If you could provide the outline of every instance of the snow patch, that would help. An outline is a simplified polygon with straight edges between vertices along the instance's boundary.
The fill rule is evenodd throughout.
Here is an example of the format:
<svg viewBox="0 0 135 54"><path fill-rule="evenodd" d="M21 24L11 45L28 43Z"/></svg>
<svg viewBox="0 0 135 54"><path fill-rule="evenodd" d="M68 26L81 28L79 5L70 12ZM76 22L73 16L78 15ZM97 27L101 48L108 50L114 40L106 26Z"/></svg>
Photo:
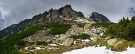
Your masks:
<svg viewBox="0 0 135 54"><path fill-rule="evenodd" d="M89 42L91 40L88 39L84 39L86 40L80 40L83 42Z"/></svg>
<svg viewBox="0 0 135 54"><path fill-rule="evenodd" d="M128 46L127 51L117 52L109 50L111 49L106 49L106 47L105 46L101 47L93 47L95 46L92 47L88 46L90 47L85 47L81 49L76 49L69 52L65 52L62 54L134 54L135 52L135 48L131 48L129 47Z"/></svg>

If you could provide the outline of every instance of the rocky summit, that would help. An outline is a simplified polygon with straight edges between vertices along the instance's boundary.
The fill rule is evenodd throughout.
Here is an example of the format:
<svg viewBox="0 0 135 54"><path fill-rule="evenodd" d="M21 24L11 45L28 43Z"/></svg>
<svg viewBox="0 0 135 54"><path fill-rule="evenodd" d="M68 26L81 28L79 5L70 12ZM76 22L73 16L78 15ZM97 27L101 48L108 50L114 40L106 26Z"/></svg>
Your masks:
<svg viewBox="0 0 135 54"><path fill-rule="evenodd" d="M72 9L71 5L67 5L57 10L55 9L51 9L49 10L46 18L50 18L48 19L51 20L62 18L65 18L70 19L82 17L84 18L84 17L83 13L75 11Z"/></svg>
<svg viewBox="0 0 135 54"><path fill-rule="evenodd" d="M105 16L96 12L93 12L89 18L95 21L96 22L110 22L110 20Z"/></svg>

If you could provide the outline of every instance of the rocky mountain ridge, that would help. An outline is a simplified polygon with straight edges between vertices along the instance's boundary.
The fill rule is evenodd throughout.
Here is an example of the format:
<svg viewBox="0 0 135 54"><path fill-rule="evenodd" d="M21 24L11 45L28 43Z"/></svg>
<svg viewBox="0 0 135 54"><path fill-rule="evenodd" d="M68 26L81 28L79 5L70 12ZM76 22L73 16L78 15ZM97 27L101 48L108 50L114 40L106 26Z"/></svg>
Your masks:
<svg viewBox="0 0 135 54"><path fill-rule="evenodd" d="M23 21L22 21L18 24L14 24L0 31L0 37L3 37L13 33L18 32L26 28L36 24L47 22L54 21L65 22L69 22L74 19L79 18L85 18L82 12L78 12L73 10L71 6L72 5L67 5L59 9L51 9L48 11L46 11L43 13L35 16L31 19L27 19Z"/></svg>
<svg viewBox="0 0 135 54"><path fill-rule="evenodd" d="M102 21L100 22L109 21L109 19L106 19L108 18L100 14L96 13L92 13L92 15L89 20L88 18L87 20L85 17L82 12L78 12L72 9L71 5L67 5L58 9L51 9L48 11L46 11L43 13L35 16L31 19L26 19L22 21L18 24L14 24L0 31L0 37L4 37L14 33L18 32L27 28L34 25L43 23L48 22L54 21L70 23L75 22L87 22L91 21L90 19L92 18L92 20L93 20L97 22L98 21L93 19L99 19Z"/></svg>

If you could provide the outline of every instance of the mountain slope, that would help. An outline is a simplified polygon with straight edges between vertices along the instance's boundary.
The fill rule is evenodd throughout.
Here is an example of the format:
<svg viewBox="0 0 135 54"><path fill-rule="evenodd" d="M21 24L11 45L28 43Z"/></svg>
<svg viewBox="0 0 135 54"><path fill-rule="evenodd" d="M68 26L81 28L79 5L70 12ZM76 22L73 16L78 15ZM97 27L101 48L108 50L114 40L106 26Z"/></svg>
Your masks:
<svg viewBox="0 0 135 54"><path fill-rule="evenodd" d="M67 5L59 9L51 9L48 11L46 11L43 13L35 16L31 19L27 19L22 21L18 24L14 24L0 31L0 37L3 39L0 39L0 54L18 54L19 49L22 49L20 48L26 46L27 42L23 41L22 39L23 39L32 35L41 30L45 30L46 29L50 30L50 33L49 34L51 35L64 33L71 27L70 23L77 22L73 20L82 19L80 18L85 19L85 18L83 14L83 13L75 11L72 9L71 5ZM4 49L6 48L7 50Z"/></svg>

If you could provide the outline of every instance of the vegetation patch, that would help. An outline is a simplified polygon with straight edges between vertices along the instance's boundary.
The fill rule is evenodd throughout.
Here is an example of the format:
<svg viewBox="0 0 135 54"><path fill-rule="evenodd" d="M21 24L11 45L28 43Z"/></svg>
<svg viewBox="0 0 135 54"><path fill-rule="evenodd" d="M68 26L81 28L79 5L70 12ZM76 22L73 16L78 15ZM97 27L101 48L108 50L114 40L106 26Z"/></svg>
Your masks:
<svg viewBox="0 0 135 54"><path fill-rule="evenodd" d="M44 46L48 45L48 43L44 41L37 41L36 44L39 45L44 45Z"/></svg>
<svg viewBox="0 0 135 54"><path fill-rule="evenodd" d="M67 30L71 28L71 25L70 24L66 24L57 22L52 22L44 25L46 26L46 27L52 30L49 31L51 32L49 33L55 35L58 34L62 34L66 32Z"/></svg>
<svg viewBox="0 0 135 54"><path fill-rule="evenodd" d="M97 23L92 24L92 26L97 27L102 27L107 28L111 25L115 24L117 23L111 23L113 22L108 23L104 23L106 22L102 23L104 22L100 23L99 22Z"/></svg>
<svg viewBox="0 0 135 54"><path fill-rule="evenodd" d="M13 46L15 45L19 45L17 46L21 45L25 46L27 42L22 41L22 39L23 39L30 36L34 34L38 31L45 29L43 28L51 29L50 32L50 34L56 35L54 34L60 34L65 33L69 28L70 30L71 25L70 24L66 24L58 22L49 22L47 23L41 24L37 24L27 28L17 33L12 33L14 34L10 35L3 40L1 41L0 46L1 44L0 49L0 54L6 54L13 51L13 53L11 54L15 54L17 52L17 49ZM41 45L42 44L46 45L48 43L42 42L37 42L37 44ZM5 48L9 49L10 50L12 51L7 51L6 53ZM14 52L14 48L16 51L16 52Z"/></svg>
<svg viewBox="0 0 135 54"><path fill-rule="evenodd" d="M121 19L119 23L117 24L110 25L107 29L107 30L106 34L111 35L113 35L110 37L116 38L120 38L130 41L135 41L135 17L131 17L133 18L130 20L127 18L126 20L125 18Z"/></svg>

